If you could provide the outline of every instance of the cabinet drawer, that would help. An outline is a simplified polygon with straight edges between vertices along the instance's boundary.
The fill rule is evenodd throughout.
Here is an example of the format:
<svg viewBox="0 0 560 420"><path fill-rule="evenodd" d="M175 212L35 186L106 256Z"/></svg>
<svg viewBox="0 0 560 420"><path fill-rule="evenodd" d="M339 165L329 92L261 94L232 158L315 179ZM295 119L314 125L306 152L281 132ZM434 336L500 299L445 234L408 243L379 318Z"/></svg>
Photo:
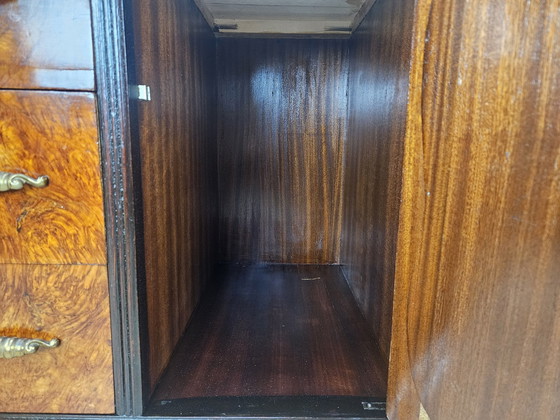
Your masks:
<svg viewBox="0 0 560 420"><path fill-rule="evenodd" d="M40 349L36 353L10 359L0 359L0 389L10 392L0 392L0 412L73 413L114 413L114 399L107 277L106 268L102 266L36 265L20 265L2 264L0 268L0 335L48 339L57 338L61 340L59 347Z"/></svg>
<svg viewBox="0 0 560 420"><path fill-rule="evenodd" d="M0 192L0 263L75 263L102 264L106 262L105 239L95 97L90 93L0 91L0 171L10 173L22 173L35 178L41 175L48 175L50 179L49 186L40 189L29 186L17 191Z"/></svg>
<svg viewBox="0 0 560 420"><path fill-rule="evenodd" d="M37 89L59 89L94 90L93 50L90 7L89 0L18 0L16 1L0 1L0 88Z"/></svg>

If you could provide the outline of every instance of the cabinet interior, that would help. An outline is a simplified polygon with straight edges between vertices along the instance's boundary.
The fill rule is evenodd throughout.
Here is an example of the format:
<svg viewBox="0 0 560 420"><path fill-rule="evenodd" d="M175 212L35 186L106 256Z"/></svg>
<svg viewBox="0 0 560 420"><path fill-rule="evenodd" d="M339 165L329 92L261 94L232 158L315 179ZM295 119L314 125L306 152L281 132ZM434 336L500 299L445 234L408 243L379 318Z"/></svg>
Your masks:
<svg viewBox="0 0 560 420"><path fill-rule="evenodd" d="M193 2L140 0L129 5L132 36L129 45L131 83L150 86L152 100L131 102L142 189L144 294L145 304L144 375L148 414L161 415L329 415L360 417L384 417L391 326L394 264L407 88L407 56L410 43L410 13L402 1L377 1L351 39L217 38Z"/></svg>

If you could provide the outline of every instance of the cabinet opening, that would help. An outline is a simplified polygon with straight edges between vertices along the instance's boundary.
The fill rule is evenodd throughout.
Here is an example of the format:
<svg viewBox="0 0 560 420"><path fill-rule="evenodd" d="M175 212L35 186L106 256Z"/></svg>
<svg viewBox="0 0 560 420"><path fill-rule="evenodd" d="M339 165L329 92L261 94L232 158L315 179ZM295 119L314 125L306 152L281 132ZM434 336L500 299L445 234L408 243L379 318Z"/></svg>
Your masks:
<svg viewBox="0 0 560 420"><path fill-rule="evenodd" d="M384 364L371 330L357 306L339 267L323 265L231 264L220 266L215 281L207 288L154 393L149 414L159 415L172 414L215 416L220 415L263 416L335 414L377 418L384 415L384 404L386 393L386 374Z"/></svg>
<svg viewBox="0 0 560 420"><path fill-rule="evenodd" d="M398 201L406 96L406 53L410 40L399 25L401 9L392 2L378 0L351 39L218 38L192 2L141 0L130 5L128 12L135 41L129 47L133 62L130 78L134 84L150 86L151 100L131 102L136 119L142 189L146 315L143 366L148 416L313 416L385 418ZM395 43L391 48L378 48L387 39Z"/></svg>

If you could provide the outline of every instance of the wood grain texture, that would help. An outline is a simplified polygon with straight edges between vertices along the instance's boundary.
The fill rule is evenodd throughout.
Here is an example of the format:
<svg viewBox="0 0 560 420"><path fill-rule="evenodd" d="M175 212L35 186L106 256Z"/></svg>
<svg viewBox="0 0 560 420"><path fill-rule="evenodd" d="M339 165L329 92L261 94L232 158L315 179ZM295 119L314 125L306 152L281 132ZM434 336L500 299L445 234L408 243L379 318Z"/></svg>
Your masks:
<svg viewBox="0 0 560 420"><path fill-rule="evenodd" d="M370 329L358 308L338 267L334 266L261 265L250 266L236 265L225 268L220 282L203 299L154 396L154 400L216 396L263 396L333 395L385 397L386 373Z"/></svg>
<svg viewBox="0 0 560 420"><path fill-rule="evenodd" d="M558 111L560 107L560 5L558 1L480 0L468 3L420 1L416 23L406 148L403 206L400 225L395 322L394 365L391 370L390 418L419 418L399 411L399 401L411 385L417 391L430 419L513 419L528 418L551 419L560 417L560 358L560 321L557 311L560 306L560 126Z"/></svg>
<svg viewBox="0 0 560 420"><path fill-rule="evenodd" d="M35 354L13 359L0 359L0 388L4 390L0 395L0 412L65 413L114 413L114 399L107 270L102 266L30 265L0 264L0 335L49 339L56 337L62 341L58 348L40 350Z"/></svg>
<svg viewBox="0 0 560 420"><path fill-rule="evenodd" d="M130 127L130 109L128 67L126 46L131 44L131 38L125 37L124 10L125 6L121 0L104 0L91 2L94 39L100 146L103 168L102 172L107 246L107 266L110 296L115 398L115 414L123 416L137 416L143 413L143 399L148 393L143 391L142 368L148 365L143 362L141 347L146 326L141 288L142 284L143 247L140 241L141 221L141 207L137 198L140 193L140 178L137 169L140 161Z"/></svg>
<svg viewBox="0 0 560 420"><path fill-rule="evenodd" d="M215 128L215 39L202 16L191 2L141 0L132 4L136 73L132 76L137 82L151 86L151 102L138 103L138 126L142 163L142 183L146 281L149 339L149 382L153 387L166 364L197 302L204 284L209 276L216 246L217 212L217 182Z"/></svg>
<svg viewBox="0 0 560 420"><path fill-rule="evenodd" d="M295 40L219 39L218 44L218 131L221 259L228 261L242 260L299 263L333 263L338 261L341 215L342 157L346 126L348 61L346 45L342 41L312 40Z"/></svg>
<svg viewBox="0 0 560 420"><path fill-rule="evenodd" d="M341 262L350 286L361 308L377 336L386 361L388 364L391 339L391 328L393 293L399 213L401 180L408 90L408 75L413 8L408 0L378 0L350 41L350 64L348 130L345 154L345 165L342 233L341 238Z"/></svg>
<svg viewBox="0 0 560 420"><path fill-rule="evenodd" d="M16 89L57 89L94 90L94 74L90 4L89 0L0 0L0 88Z"/></svg>
<svg viewBox="0 0 560 420"><path fill-rule="evenodd" d="M31 176L48 175L51 183L46 188L36 189L28 186L21 190L0 193L0 263L77 263L102 264L106 263L104 226L95 97L90 93L76 93L17 91L0 91L0 139L1 171L26 174Z"/></svg>

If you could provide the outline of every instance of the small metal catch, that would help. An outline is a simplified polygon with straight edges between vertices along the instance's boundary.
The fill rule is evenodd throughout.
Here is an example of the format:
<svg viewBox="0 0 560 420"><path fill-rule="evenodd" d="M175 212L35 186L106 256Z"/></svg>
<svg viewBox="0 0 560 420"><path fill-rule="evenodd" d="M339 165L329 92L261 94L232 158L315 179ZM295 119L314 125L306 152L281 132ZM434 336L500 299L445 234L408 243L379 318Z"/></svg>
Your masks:
<svg viewBox="0 0 560 420"><path fill-rule="evenodd" d="M386 403L384 402L362 402L363 409L366 410L385 410L386 406Z"/></svg>
<svg viewBox="0 0 560 420"><path fill-rule="evenodd" d="M143 101L151 101L151 93L150 86L144 85L137 85L136 87L135 85L136 90L135 95L136 99Z"/></svg>

